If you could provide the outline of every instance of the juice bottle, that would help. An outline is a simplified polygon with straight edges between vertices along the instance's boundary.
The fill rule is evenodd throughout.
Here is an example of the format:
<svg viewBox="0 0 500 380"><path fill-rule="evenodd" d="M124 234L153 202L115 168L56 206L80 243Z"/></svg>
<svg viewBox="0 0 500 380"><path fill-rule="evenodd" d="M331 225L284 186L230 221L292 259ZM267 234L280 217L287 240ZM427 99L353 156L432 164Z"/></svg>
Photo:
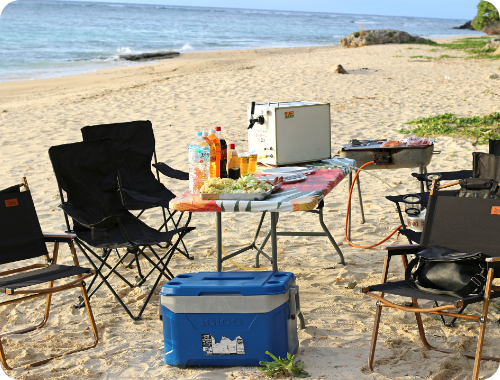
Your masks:
<svg viewBox="0 0 500 380"><path fill-rule="evenodd" d="M220 142L218 138L215 134L216 131L214 129L210 129L208 138L210 139L215 146L216 150L216 165L217 169L216 173L216 177L220 177L220 169L221 151L221 147Z"/></svg>
<svg viewBox="0 0 500 380"><path fill-rule="evenodd" d="M217 177L216 158L216 148L212 141L208 138L208 132L203 132L202 136L203 136L204 140L209 144L211 153L210 166L210 178L215 178Z"/></svg>
<svg viewBox="0 0 500 380"><path fill-rule="evenodd" d="M189 189L191 193L199 193L201 188L206 180L210 179L210 146L205 141L202 136L202 132L197 132L196 137L189 146L188 154L189 164Z"/></svg>
<svg viewBox="0 0 500 380"><path fill-rule="evenodd" d="M235 179L233 180L238 180L240 176L239 159L237 152L235 149L235 143L230 143L229 146L227 161L228 163L228 178Z"/></svg>
<svg viewBox="0 0 500 380"><path fill-rule="evenodd" d="M216 131L215 136L219 139L221 147L220 169L220 177L222 178L226 178L228 177L227 168L227 145L226 141L222 135L220 126L216 126L215 129Z"/></svg>

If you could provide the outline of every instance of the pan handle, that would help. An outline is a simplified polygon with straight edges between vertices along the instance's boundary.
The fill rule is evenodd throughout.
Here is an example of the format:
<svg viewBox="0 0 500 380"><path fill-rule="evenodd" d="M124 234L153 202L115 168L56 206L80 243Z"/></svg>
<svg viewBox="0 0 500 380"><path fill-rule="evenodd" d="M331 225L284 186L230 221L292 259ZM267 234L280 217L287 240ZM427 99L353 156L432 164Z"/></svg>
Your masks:
<svg viewBox="0 0 500 380"><path fill-rule="evenodd" d="M433 155L436 155L441 154L441 151L433 151Z"/></svg>

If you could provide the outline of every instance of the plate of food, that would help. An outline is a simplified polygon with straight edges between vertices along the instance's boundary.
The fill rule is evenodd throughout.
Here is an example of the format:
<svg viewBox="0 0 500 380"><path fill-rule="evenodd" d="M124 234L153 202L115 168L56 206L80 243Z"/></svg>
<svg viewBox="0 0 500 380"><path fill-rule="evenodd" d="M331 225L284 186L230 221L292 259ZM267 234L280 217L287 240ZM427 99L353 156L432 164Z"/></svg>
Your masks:
<svg viewBox="0 0 500 380"><path fill-rule="evenodd" d="M304 180L308 178L307 177L306 175L302 173L286 173L281 176L277 175L268 175L260 177L258 178L260 179L272 182L276 179L278 179L281 184L285 184L299 182Z"/></svg>
<svg viewBox="0 0 500 380"><path fill-rule="evenodd" d="M201 188L200 193L201 199L208 200L245 200L249 201L256 200L263 200L273 192L278 189L281 184L278 178L272 182L256 178L252 173L244 176L237 180L226 178L215 178L207 180Z"/></svg>

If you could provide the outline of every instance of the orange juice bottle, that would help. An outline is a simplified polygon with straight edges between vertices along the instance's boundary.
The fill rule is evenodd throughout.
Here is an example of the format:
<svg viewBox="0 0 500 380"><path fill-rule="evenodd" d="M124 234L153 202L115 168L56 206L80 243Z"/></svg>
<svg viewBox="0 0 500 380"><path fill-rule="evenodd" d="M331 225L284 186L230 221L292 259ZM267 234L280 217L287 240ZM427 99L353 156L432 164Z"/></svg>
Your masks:
<svg viewBox="0 0 500 380"><path fill-rule="evenodd" d="M219 138L214 134L216 133L215 129L210 129L208 138L210 139L215 146L216 150L216 177L220 177L220 171L221 151L221 146Z"/></svg>
<svg viewBox="0 0 500 380"><path fill-rule="evenodd" d="M233 143L229 144L228 155L227 159L228 177L234 180L238 180L240 178L240 174L239 159L237 152L235 149L235 145L236 144Z"/></svg>
<svg viewBox="0 0 500 380"><path fill-rule="evenodd" d="M202 138L209 144L211 153L210 158L210 178L216 178L217 176L216 155L216 148L213 142L208 137L208 132L203 132Z"/></svg>

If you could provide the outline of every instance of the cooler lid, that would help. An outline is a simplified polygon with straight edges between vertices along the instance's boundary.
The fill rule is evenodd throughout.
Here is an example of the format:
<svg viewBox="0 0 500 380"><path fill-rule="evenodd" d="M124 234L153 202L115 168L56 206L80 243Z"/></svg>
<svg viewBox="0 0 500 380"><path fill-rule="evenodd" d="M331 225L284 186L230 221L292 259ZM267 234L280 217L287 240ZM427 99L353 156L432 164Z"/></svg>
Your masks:
<svg viewBox="0 0 500 380"><path fill-rule="evenodd" d="M249 271L247 272L203 272L183 274L179 274L163 286L160 295L167 296L205 296L216 295L237 296L272 295L285 293L295 282L295 277L293 273L287 272L259 271Z"/></svg>

